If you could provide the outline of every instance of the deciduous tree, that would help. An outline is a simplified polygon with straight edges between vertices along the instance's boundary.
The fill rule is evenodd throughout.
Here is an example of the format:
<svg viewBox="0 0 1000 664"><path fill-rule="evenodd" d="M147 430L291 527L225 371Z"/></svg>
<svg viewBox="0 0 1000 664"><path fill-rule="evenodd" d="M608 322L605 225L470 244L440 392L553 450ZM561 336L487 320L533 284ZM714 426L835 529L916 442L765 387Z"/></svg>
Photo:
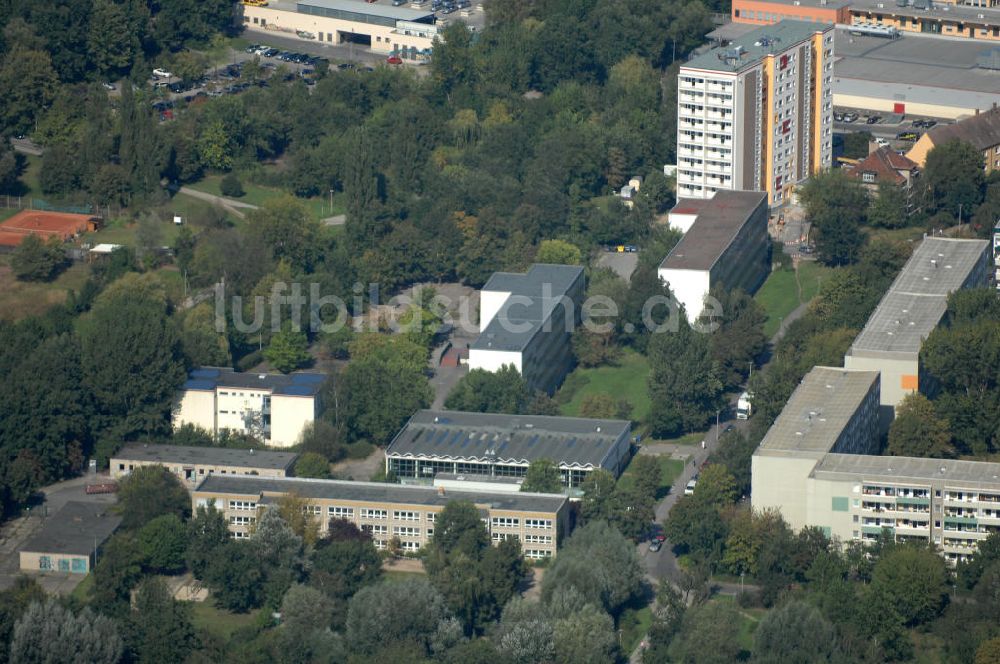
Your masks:
<svg viewBox="0 0 1000 664"><path fill-rule="evenodd" d="M554 462L548 459L539 459L532 462L529 466L524 481L521 485L520 491L546 493L561 493L563 489L561 474L559 469Z"/></svg>
<svg viewBox="0 0 1000 664"><path fill-rule="evenodd" d="M951 443L951 434L947 421L939 417L935 411L933 403L920 393L906 395L897 409L895 418L890 427L887 453L899 456L920 457L949 457L954 455L954 449Z"/></svg>

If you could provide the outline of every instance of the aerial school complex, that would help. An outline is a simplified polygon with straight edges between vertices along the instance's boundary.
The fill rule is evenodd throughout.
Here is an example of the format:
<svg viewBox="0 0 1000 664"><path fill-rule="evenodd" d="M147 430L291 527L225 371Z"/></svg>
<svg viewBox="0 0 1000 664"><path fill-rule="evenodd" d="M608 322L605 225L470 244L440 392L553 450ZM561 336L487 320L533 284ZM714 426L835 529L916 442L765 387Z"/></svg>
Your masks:
<svg viewBox="0 0 1000 664"><path fill-rule="evenodd" d="M752 458L752 504L755 509L777 508L793 529L815 526L841 541L872 541L885 531L897 541L920 541L934 544L952 564L972 554L978 542L1000 528L1000 463L878 456L879 432L887 429L895 409L907 393L933 391L933 385L921 371L919 353L922 342L940 322L946 310L948 294L960 289L986 285L989 245L986 241L925 238L903 269L846 356L844 368L816 367L803 379Z"/></svg>

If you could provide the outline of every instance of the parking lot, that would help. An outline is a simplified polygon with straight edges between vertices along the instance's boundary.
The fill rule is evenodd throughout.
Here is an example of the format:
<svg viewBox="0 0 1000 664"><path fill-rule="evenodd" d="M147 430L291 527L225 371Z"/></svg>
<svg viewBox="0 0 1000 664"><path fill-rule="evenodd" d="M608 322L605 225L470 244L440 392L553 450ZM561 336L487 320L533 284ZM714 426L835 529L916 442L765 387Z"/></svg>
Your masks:
<svg viewBox="0 0 1000 664"><path fill-rule="evenodd" d="M894 114L882 114L856 109L835 107L834 112L834 128L836 133L869 132L879 144L898 150L906 151L929 129L946 124L951 124L950 121L914 116Z"/></svg>

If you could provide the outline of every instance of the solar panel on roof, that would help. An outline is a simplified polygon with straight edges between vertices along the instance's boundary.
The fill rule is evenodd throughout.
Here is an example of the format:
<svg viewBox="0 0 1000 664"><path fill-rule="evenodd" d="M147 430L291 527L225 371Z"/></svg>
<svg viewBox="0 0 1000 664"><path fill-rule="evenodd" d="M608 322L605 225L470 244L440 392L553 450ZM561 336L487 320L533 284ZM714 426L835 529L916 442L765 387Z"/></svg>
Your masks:
<svg viewBox="0 0 1000 664"><path fill-rule="evenodd" d="M311 396L316 392L315 387L310 385L293 385L285 386L275 391L280 394L284 394L300 396Z"/></svg>
<svg viewBox="0 0 1000 664"><path fill-rule="evenodd" d="M322 383L325 377L320 374L292 374L291 378L293 383L304 385L313 385Z"/></svg>

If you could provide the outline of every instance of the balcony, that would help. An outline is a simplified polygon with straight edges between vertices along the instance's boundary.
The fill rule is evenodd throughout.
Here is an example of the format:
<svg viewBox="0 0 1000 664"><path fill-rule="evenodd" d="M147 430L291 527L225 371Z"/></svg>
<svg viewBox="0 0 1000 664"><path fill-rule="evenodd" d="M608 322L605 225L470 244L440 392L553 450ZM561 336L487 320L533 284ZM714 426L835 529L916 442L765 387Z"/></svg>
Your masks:
<svg viewBox="0 0 1000 664"><path fill-rule="evenodd" d="M930 505L930 498L914 497L910 497L898 496L896 500L897 504L901 505L929 507Z"/></svg>
<svg viewBox="0 0 1000 664"><path fill-rule="evenodd" d="M889 526L862 526L861 530L863 534L872 535L881 535L882 531L885 530L889 531L889 535L894 535L894 528Z"/></svg>

